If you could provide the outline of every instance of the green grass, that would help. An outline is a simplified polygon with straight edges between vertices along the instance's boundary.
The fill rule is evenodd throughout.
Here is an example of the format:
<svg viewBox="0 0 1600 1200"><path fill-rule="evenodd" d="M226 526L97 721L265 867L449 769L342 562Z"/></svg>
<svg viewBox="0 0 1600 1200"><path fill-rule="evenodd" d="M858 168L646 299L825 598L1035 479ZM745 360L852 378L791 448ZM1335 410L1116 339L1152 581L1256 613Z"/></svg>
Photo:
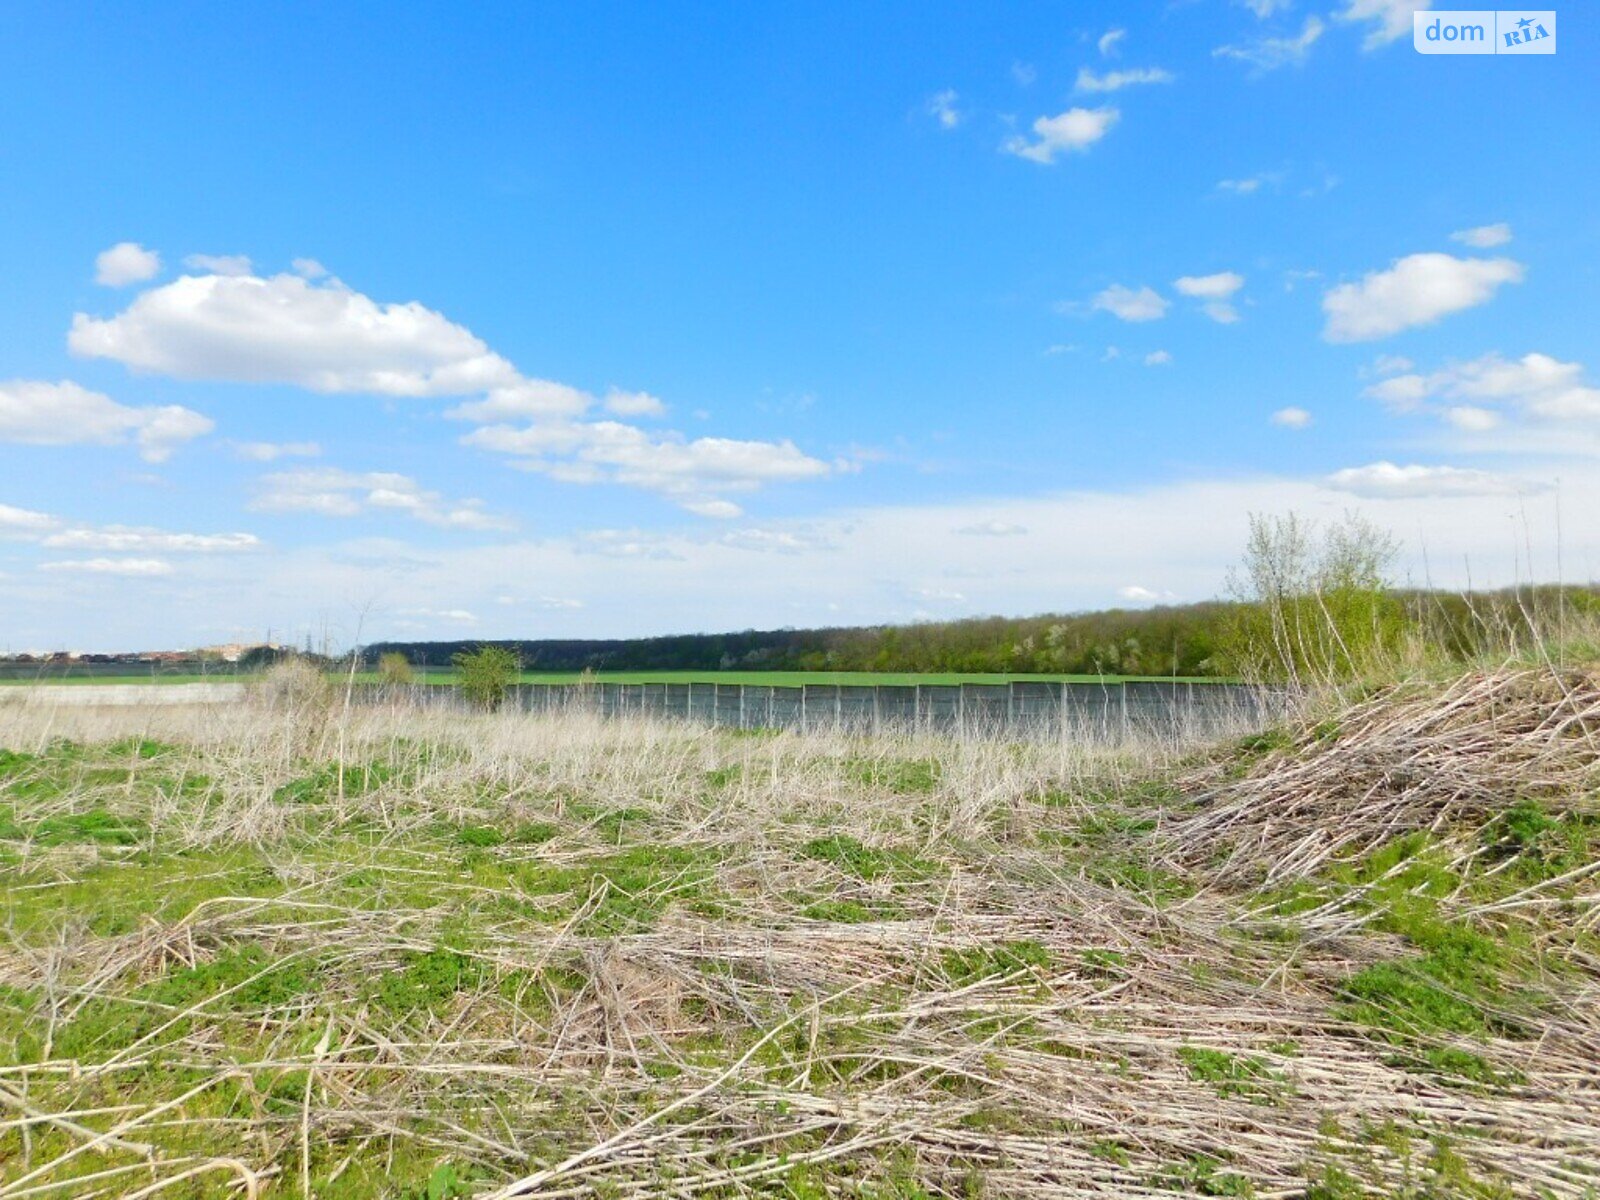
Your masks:
<svg viewBox="0 0 1600 1200"><path fill-rule="evenodd" d="M0 1078L27 1083L27 1104L98 1131L204 1088L136 1129L166 1163L238 1158L273 1173L266 1196L312 1193L344 1200L447 1200L480 1194L579 1153L621 1127L649 1127L649 1154L596 1165L586 1195L679 1194L701 1170L749 1171L715 1198L918 1200L1056 1194L1078 1180L1214 1196L1387 1194L1442 1200L1503 1194L1492 1168L1527 1130L1502 1114L1509 1088L1539 1087L1572 1128L1584 1101L1553 1086L1543 1031L1579 1019L1572 998L1594 987L1595 940L1559 904L1469 919L1462 910L1593 861L1597 823L1552 799L1506 799L1502 816L1472 828L1408 835L1268 893L1172 858L1161 840L1189 809L1188 761L1117 753L1069 763L1059 748L654 734L647 757L611 727L453 724L366 712L347 743L264 724L232 746L129 712L92 718L100 740L60 740L71 720L0 728ZM73 1195L90 1173L136 1162L141 1175L99 1183L110 1196L155 1179L141 1157L112 1148L74 1154L82 1133L8 1114L0 1123L0 1186L63 1154L51 1194ZM1342 897L1355 921L1309 956L1292 931L1309 906ZM242 1194L221 1171L163 1191L179 1197ZM910 1104L931 1142L880 1125ZM1270 739L1217 750L1249 762L1284 748ZM1243 1150L1229 1139L1270 1119L1273 1135ZM856 1129L890 1137L858 1153L840 1151ZM1279 897L1280 939L1256 917Z"/></svg>

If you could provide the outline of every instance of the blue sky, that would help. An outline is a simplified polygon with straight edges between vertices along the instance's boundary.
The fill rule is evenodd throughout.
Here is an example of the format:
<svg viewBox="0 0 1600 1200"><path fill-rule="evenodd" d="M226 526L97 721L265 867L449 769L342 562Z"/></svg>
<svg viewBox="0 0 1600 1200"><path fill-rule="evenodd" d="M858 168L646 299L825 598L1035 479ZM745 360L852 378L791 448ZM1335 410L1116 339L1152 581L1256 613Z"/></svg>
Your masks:
<svg viewBox="0 0 1600 1200"><path fill-rule="evenodd" d="M1593 341L1600 247L1595 22L1568 10L1555 56L1420 57L1410 45L1411 4L1377 0L1193 0L1149 5L869 6L276 6L260 12L175 3L134 14L68 4L11 10L0 45L0 274L0 647L101 649L198 644L331 627L336 637L597 636L1044 611L1199 599L1219 592L1251 511L1364 512L1402 537L1408 574L1445 585L1600 575L1600 370Z"/></svg>

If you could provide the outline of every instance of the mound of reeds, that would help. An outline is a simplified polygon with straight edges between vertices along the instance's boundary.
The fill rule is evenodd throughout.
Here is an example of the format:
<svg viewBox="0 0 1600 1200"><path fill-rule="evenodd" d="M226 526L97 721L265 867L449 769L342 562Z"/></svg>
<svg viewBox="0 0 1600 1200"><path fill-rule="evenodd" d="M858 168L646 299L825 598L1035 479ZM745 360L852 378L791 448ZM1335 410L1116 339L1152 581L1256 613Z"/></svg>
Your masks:
<svg viewBox="0 0 1600 1200"><path fill-rule="evenodd" d="M1542 804L1557 813L1577 808L1600 813L1600 676L1592 671L1526 668L1466 675L1443 687L1421 683L1392 685L1330 714L1313 710L1281 737L1257 737L1189 777L1182 784L1200 810L1168 829L1174 858L1192 867L1205 864L1215 877L1271 881L1310 876L1332 860L1360 857L1406 833L1477 829L1520 803Z"/></svg>

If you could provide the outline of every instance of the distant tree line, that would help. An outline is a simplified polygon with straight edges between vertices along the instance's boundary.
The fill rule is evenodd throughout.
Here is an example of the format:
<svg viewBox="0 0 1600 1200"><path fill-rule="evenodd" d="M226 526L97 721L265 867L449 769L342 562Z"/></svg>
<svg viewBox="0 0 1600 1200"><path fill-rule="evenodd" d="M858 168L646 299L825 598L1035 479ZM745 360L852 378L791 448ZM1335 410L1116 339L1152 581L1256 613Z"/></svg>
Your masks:
<svg viewBox="0 0 1600 1200"><path fill-rule="evenodd" d="M1293 608L1270 596L1184 605L1012 618L986 617L908 625L754 631L606 640L572 639L378 643L364 648L364 658L375 664L385 654L399 654L415 668L446 669L457 656L488 645L509 651L527 671L815 671L1112 674L1163 676L1282 676L1286 665L1260 653L1276 637L1293 642L1282 655L1291 668L1297 655L1327 655L1326 647L1303 649L1297 625L1310 625ZM1373 645L1423 644L1440 657L1461 660L1551 638L1565 616L1600 618L1600 591L1593 587L1542 587L1472 595L1386 589L1374 600L1368 577L1357 577L1353 583L1341 578L1319 598L1300 603L1333 612L1347 653L1355 655L1353 629Z"/></svg>

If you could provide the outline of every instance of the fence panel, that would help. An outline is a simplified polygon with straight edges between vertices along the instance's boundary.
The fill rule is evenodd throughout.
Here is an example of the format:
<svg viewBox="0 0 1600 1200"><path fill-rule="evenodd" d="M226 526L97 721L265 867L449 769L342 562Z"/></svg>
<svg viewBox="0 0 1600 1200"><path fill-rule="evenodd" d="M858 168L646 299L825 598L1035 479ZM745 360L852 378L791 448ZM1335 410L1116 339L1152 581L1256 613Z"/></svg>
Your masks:
<svg viewBox="0 0 1600 1200"><path fill-rule="evenodd" d="M648 716L729 727L862 732L922 732L974 737L1006 736L1112 742L1143 735L1205 737L1263 727L1287 712L1288 694L1251 685L1168 681L1108 682L1053 682L1024 680L1003 684L840 685L746 685L713 682L624 684L603 682L583 684L516 684L507 696L507 709L532 713L563 711L590 712L609 717ZM465 711L468 703L456 687L416 685L402 692L417 706ZM354 694L365 703L392 703L398 697L394 687L357 685Z"/></svg>

